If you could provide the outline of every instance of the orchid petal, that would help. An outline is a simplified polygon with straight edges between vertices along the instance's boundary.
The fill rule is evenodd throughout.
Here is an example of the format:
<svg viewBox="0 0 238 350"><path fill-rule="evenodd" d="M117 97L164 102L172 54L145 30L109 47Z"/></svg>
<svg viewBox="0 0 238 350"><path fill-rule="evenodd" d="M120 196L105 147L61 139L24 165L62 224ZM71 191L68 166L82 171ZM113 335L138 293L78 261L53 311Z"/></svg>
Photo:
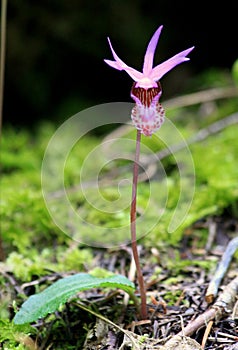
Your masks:
<svg viewBox="0 0 238 350"><path fill-rule="evenodd" d="M152 69L154 56L155 51L158 41L163 26L161 25L156 31L152 37L149 43L144 57L143 74L148 75Z"/></svg>
<svg viewBox="0 0 238 350"><path fill-rule="evenodd" d="M104 59L104 62L108 64L110 66L116 69L121 71L122 70L123 70L122 66L116 61L115 61Z"/></svg>
<svg viewBox="0 0 238 350"><path fill-rule="evenodd" d="M114 50L112 46L109 37L108 40L112 52L113 58L114 56L115 61L108 60L104 60L108 65L116 69L121 70L125 70L132 78L136 82L142 78L143 78L143 74L142 73L127 65L118 57Z"/></svg>
<svg viewBox="0 0 238 350"><path fill-rule="evenodd" d="M149 77L155 81L157 81L161 79L162 77L163 76L172 69L179 64L186 61L190 60L190 58L186 57L194 48L194 46L177 54L171 58L153 68L153 69Z"/></svg>

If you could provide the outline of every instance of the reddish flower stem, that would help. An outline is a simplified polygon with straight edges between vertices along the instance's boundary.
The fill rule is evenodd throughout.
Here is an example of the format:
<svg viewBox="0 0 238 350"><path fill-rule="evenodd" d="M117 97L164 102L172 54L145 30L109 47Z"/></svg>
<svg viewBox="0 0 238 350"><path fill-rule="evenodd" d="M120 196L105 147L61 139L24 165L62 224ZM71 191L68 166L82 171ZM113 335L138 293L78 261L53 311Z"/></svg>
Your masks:
<svg viewBox="0 0 238 350"><path fill-rule="evenodd" d="M140 265L139 256L137 247L136 228L136 206L137 188L138 178L139 164L140 146L141 136L141 132L137 129L136 147L136 151L134 164L133 171L132 197L130 214L131 234L131 242L133 255L136 267L137 272L137 276L139 287L141 299L141 319L147 319L146 294L143 276Z"/></svg>

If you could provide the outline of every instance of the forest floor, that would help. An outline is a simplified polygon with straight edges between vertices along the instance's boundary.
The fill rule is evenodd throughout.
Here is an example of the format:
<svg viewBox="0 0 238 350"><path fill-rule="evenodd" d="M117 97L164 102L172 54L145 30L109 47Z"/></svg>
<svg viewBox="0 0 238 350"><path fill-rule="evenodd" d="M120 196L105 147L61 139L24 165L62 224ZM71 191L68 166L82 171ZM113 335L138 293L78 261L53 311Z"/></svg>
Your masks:
<svg viewBox="0 0 238 350"><path fill-rule="evenodd" d="M97 130L86 135L73 145L64 162L64 189L58 176L58 163L64 143L69 141L74 132L61 136L54 145L48 168L41 165L47 160L45 153L58 127L51 122L42 122L33 130L4 126L1 146L1 218L0 269L0 350L45 350L102 349L106 350L149 349L205 349L238 350L238 272L237 268L238 196L237 186L238 172L238 113L237 90L229 73L213 72L214 83L211 84L211 74L206 74L197 85L199 91L173 99L164 103L168 119L157 135L142 139L141 163L138 188L137 226L139 254L146 286L147 317L142 319L134 303L122 289L108 288L94 288L82 291L71 297L55 311L30 323L15 324L13 320L25 301L41 292L58 280L77 273L102 274L108 272L125 276L135 283L135 295L140 298L136 272L131 253L129 221L131 194L131 180L135 146L135 130L129 125ZM74 220L73 213L80 213L81 221ZM64 194L70 204L65 212ZM209 80L204 88L204 77Z"/></svg>

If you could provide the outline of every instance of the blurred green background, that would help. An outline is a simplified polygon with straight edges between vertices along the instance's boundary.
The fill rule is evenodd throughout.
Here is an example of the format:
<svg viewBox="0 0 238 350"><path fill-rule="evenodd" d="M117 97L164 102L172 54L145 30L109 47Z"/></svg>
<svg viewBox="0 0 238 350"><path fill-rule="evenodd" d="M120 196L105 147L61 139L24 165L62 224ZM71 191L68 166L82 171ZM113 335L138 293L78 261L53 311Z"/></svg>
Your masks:
<svg viewBox="0 0 238 350"><path fill-rule="evenodd" d="M7 21L7 46L4 109L4 122L16 125L34 126L38 120L44 119L61 121L87 107L101 103L119 101L130 101L131 78L125 73L113 70L104 63L103 59L112 57L106 38L110 36L114 47L120 58L140 70L146 46L153 33L161 23L164 27L155 57L155 64L195 44L196 48L191 54L191 63L178 67L163 78L162 83L164 91L163 100L192 88L192 78L209 68L230 69L238 55L236 40L237 24L237 2L228 0L223 6L205 1L194 2L190 1L100 0L96 1L74 0L70 1L60 0L25 1L12 0L8 2Z"/></svg>

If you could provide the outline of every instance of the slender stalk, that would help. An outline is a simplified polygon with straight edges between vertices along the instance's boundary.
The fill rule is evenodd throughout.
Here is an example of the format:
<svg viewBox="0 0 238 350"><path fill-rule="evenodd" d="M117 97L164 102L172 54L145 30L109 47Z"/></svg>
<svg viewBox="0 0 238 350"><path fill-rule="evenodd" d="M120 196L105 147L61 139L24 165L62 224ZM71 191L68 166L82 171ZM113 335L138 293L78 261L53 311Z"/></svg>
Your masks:
<svg viewBox="0 0 238 350"><path fill-rule="evenodd" d="M2 126L2 122L3 116L2 118L3 111L3 107L4 87L4 81L5 61L6 41L6 30L7 10L7 0L2 0L1 5L1 33L0 54L0 139L1 137ZM5 254L2 241L1 234L0 232L0 261L6 260L5 259Z"/></svg>
<svg viewBox="0 0 238 350"><path fill-rule="evenodd" d="M4 81L5 61L6 41L6 27L7 7L7 0L2 0L1 7L1 36L0 55L0 137L1 135L2 119L3 105L4 85Z"/></svg>
<svg viewBox="0 0 238 350"><path fill-rule="evenodd" d="M139 164L140 146L141 136L141 132L137 129L136 147L136 151L134 164L133 171L132 197L130 214L131 234L131 238L132 250L135 263L137 272L137 277L140 291L141 301L141 319L147 319L146 294L143 276L140 265L139 256L137 247L136 226L136 208L137 188L138 178Z"/></svg>

